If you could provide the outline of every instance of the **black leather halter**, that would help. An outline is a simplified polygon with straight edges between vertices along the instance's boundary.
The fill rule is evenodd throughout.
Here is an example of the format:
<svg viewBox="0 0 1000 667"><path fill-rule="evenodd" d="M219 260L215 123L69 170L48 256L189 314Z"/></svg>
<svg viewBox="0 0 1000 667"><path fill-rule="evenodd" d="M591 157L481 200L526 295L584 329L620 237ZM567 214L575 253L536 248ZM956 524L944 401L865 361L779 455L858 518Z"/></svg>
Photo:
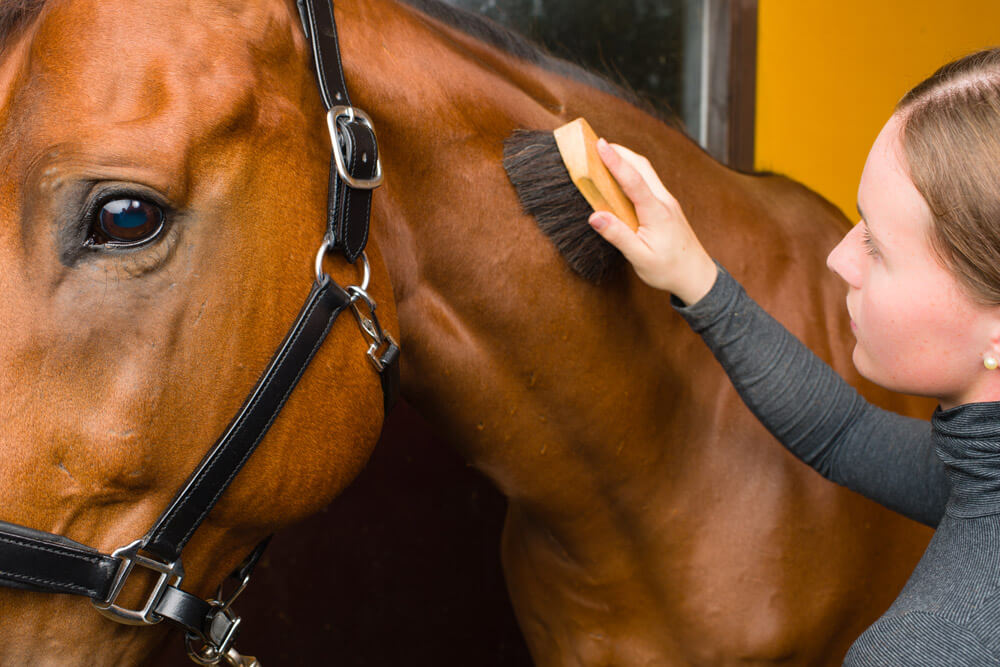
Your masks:
<svg viewBox="0 0 1000 667"><path fill-rule="evenodd" d="M165 618L184 629L191 659L201 664L257 665L257 660L240 655L232 646L241 622L230 606L247 581L268 540L263 541L231 576L237 581L237 590L226 598L221 587L214 600L203 600L180 589L184 574L180 556L184 547L259 444L339 315L350 307L369 344L368 355L382 379L386 412L396 399L399 381L399 346L381 328L375 315L375 303L367 294L369 267L363 252L367 241L372 190L380 184L382 176L374 129L367 115L351 106L341 66L332 0L297 0L303 27L312 47L319 85L328 113L332 150L327 230L316 260L316 280L297 318L239 412L146 535L108 555L61 536L0 521L0 585L50 593L66 593L89 597L102 613L118 622L137 625L157 624ZM322 269L323 258L333 249L340 249L350 263L362 257L365 276L361 286L339 287ZM159 577L140 609L125 609L116 602L134 568L150 570Z"/></svg>

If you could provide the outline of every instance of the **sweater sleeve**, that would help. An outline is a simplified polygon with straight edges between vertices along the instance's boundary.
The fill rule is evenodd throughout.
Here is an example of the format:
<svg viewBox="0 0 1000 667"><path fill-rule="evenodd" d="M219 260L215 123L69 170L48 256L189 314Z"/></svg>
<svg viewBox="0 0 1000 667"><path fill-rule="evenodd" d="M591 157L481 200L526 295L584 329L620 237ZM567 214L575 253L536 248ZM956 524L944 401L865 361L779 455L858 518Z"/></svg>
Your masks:
<svg viewBox="0 0 1000 667"><path fill-rule="evenodd" d="M982 638L969 629L941 616L923 611L913 611L904 615L881 618L855 641L845 657L844 667L879 667L885 665L908 667L924 667L930 665L939 665L951 667L980 667L1000 664L1000 658L983 642Z"/></svg>
<svg viewBox="0 0 1000 667"><path fill-rule="evenodd" d="M742 399L770 432L796 456L826 477L910 518L935 527L943 516L950 486L944 468L933 447L931 426L927 421L901 416L868 403L827 365L753 301L721 265L717 279L710 292L697 303L686 307L674 296L672 304L702 338L724 368Z"/></svg>

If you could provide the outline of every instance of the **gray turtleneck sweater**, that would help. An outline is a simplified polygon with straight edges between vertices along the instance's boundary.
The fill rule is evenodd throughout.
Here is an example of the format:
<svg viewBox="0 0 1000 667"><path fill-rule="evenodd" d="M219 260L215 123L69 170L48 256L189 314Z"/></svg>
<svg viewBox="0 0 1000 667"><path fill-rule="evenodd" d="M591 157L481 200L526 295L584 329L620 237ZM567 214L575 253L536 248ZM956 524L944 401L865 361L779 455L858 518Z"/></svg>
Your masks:
<svg viewBox="0 0 1000 667"><path fill-rule="evenodd" d="M674 298L674 306L705 341L729 375L739 394L761 421L790 451L828 478L909 517L937 528L927 549L898 598L886 613L854 642L844 661L849 666L967 666L1000 665L1000 403L969 404L934 413L930 424L873 407L746 295L741 286L721 267L715 285L702 300L686 308Z"/></svg>

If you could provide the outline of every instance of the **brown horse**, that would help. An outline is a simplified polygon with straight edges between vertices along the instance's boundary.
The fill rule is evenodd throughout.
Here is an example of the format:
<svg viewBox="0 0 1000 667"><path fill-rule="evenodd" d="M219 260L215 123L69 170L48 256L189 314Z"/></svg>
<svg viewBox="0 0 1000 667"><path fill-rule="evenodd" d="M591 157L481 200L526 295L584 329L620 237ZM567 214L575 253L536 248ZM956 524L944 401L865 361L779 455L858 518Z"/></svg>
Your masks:
<svg viewBox="0 0 1000 667"><path fill-rule="evenodd" d="M929 532L827 482L789 456L745 410L702 344L671 311L667 301L625 271L597 286L578 278L520 205L501 165L503 140L516 128L550 129L583 114L603 135L646 152L684 207L707 247L775 314L854 383L841 284L823 268L823 258L848 225L832 206L784 178L739 175L717 164L680 132L577 71L474 21L456 28L443 7L425 3L439 18L391 0L341 0L336 4L348 80L357 104L375 119L387 178L376 198L373 239L391 273L404 350L404 392L510 500L503 554L511 597L538 665L836 663L849 643L894 597L925 543ZM305 46L292 0L233 3L148 2L49 0L41 14L13 33L0 64L4 95L3 284L8 325L2 334L4 410L4 518L59 532L106 550L146 527L201 454L191 441L210 438L226 420L248 385L293 313L299 268L313 249L325 185L327 145ZM324 400L332 413L316 418L305 399L292 406L199 540L189 569L195 589L214 583L263 532L322 505L358 469L374 425L361 416L377 409L374 385L367 385L367 411ZM152 252L63 261L76 193L96 180L166 201L178 222ZM16 664L82 647L104 663L124 663L149 647L137 632L110 634L71 602L4 595L4 659ZM360 376L357 357L327 351L321 368L299 393L349 391L336 378ZM901 410L913 406L865 387L871 397ZM345 426L353 438L324 447ZM305 449L290 450L293 428ZM42 413L41 396L60 409ZM334 277L351 282L346 266Z"/></svg>
<svg viewBox="0 0 1000 667"><path fill-rule="evenodd" d="M329 148L314 78L305 62L294 3L112 3L104 0L4 1L0 6L0 164L0 313L0 520L62 535L107 553L143 535L235 413L299 311L314 277L314 260L324 232ZM342 316L260 447L185 551L185 589L206 597L264 536L326 505L360 471L377 437L382 419L382 392L355 322ZM118 625L100 616L85 598L0 588L0 665L124 665L137 663L164 635L164 631ZM396 329L387 274L373 242L373 297L384 302L383 323ZM342 286L360 282L360 267L328 260L328 271Z"/></svg>

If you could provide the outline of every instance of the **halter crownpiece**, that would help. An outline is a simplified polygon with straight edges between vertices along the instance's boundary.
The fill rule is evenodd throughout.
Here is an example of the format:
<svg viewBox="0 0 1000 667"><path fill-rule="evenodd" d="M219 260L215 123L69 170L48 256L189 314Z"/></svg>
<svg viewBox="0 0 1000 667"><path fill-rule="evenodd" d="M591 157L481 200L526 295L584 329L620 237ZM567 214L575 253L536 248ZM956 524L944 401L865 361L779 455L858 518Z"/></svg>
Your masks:
<svg viewBox="0 0 1000 667"><path fill-rule="evenodd" d="M236 416L146 535L108 555L64 537L0 521L0 585L49 593L64 593L87 596L101 613L122 624L152 625L166 619L184 629L190 659L201 665L259 666L257 659L239 654L233 645L242 621L230 607L245 586L269 539L264 540L231 576L237 583L235 592L227 597L220 588L214 599L204 600L180 589L184 576L181 551L258 446L339 315L350 306L369 345L367 355L381 377L386 413L396 401L399 384L399 348L394 339L383 330L375 314L376 302L367 294L371 271L364 250L368 237L372 190L382 182L382 172L372 120L363 112L350 105L340 59L332 1L297 0L303 27L311 45L321 94L327 107L332 150L326 233L316 259L316 279L300 313ZM350 263L363 259L364 278L361 285L342 288L322 269L323 258L333 249L340 249ZM156 573L158 578L139 609L119 606L118 598L136 567Z"/></svg>

